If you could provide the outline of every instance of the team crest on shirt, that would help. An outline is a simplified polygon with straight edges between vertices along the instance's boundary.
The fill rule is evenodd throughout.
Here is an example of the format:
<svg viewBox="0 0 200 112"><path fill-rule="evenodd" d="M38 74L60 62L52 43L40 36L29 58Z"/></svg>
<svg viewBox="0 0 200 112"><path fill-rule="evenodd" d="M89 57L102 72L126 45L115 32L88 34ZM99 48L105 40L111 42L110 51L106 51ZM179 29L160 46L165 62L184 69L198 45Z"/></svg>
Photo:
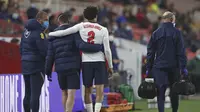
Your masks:
<svg viewBox="0 0 200 112"><path fill-rule="evenodd" d="M25 30L24 34L25 38L28 38L31 32L27 30Z"/></svg>
<svg viewBox="0 0 200 112"><path fill-rule="evenodd" d="M45 37L43 33L40 33L40 34L41 39L45 39L43 38Z"/></svg>

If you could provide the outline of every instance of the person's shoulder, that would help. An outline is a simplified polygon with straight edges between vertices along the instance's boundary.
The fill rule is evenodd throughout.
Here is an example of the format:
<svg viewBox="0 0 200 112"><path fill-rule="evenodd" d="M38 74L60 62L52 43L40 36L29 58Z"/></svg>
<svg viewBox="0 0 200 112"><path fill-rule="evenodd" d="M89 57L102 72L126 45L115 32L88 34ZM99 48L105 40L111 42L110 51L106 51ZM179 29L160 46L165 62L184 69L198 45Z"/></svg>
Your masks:
<svg viewBox="0 0 200 112"><path fill-rule="evenodd" d="M166 31L171 31L173 30L168 30L164 27L159 26L155 31L154 30L152 34L154 34L152 35L163 33ZM175 29L174 27L173 29Z"/></svg>
<svg viewBox="0 0 200 112"><path fill-rule="evenodd" d="M174 27L173 28L171 31L172 32L179 36L183 35L182 34L182 33L178 28Z"/></svg>
<svg viewBox="0 0 200 112"><path fill-rule="evenodd" d="M81 22L76 24L81 24L81 25L87 22Z"/></svg>
<svg viewBox="0 0 200 112"><path fill-rule="evenodd" d="M174 27L174 29L177 33L181 33L181 32L178 28Z"/></svg>
<svg viewBox="0 0 200 112"><path fill-rule="evenodd" d="M103 33L107 33L108 31L109 30L105 27L97 23L95 24L101 28Z"/></svg>
<svg viewBox="0 0 200 112"><path fill-rule="evenodd" d="M100 27L104 30L107 30L107 28L103 26L98 23L95 23L96 25Z"/></svg>
<svg viewBox="0 0 200 112"><path fill-rule="evenodd" d="M152 35L154 35L161 31L162 29L163 28L159 27L154 31L153 31Z"/></svg>
<svg viewBox="0 0 200 112"><path fill-rule="evenodd" d="M72 27L72 25L63 25L58 27L53 31L55 31L64 30L68 28Z"/></svg>
<svg viewBox="0 0 200 112"><path fill-rule="evenodd" d="M74 25L75 26L79 26L79 27L84 25L86 22L81 22Z"/></svg>

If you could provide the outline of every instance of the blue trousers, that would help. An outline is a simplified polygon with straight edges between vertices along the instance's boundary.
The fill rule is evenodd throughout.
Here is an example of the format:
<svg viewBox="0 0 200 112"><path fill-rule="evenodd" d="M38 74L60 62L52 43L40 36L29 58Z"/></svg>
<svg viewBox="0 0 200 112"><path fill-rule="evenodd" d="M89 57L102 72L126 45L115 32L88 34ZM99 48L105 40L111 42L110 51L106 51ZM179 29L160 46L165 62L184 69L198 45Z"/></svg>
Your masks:
<svg viewBox="0 0 200 112"><path fill-rule="evenodd" d="M172 112L177 112L178 110L179 103L179 99L178 95L174 94L174 92L172 90L172 86L175 82L179 80L180 74L179 70L178 69L170 68L163 68L161 69L155 68L152 69L152 74L153 76L158 89L158 94L157 98L158 104L158 108L159 112L164 112L165 95L165 94L167 87L170 87L170 97L172 109Z"/></svg>
<svg viewBox="0 0 200 112"><path fill-rule="evenodd" d="M25 95L23 101L24 111L27 112L39 112L39 102L42 86L44 82L44 77L45 77L42 72L38 73L30 74L25 74L23 75L25 84ZM31 110L33 111L30 111Z"/></svg>

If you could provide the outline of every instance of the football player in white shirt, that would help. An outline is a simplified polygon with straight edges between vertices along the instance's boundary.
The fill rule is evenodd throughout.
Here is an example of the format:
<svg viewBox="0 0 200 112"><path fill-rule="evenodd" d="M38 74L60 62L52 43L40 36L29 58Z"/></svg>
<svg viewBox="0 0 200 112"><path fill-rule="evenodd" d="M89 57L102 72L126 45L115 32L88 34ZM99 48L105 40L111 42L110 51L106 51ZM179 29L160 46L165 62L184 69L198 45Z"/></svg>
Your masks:
<svg viewBox="0 0 200 112"><path fill-rule="evenodd" d="M87 112L93 112L93 108L91 97L93 83L93 79L94 81L96 89L96 97L95 110L94 112L100 112L104 95L103 93L104 89L104 85L108 83L108 72L112 74L113 70L111 69L113 68L112 61L112 56L109 43L109 36L107 28L106 28L102 26L97 23L97 17L98 11L97 7L90 6L85 9L84 10L84 18L88 21L86 22L82 22L72 27L65 30L61 30L49 33L49 36L59 37L71 34L78 32L80 33L82 39L92 44L103 44L104 48L104 54L103 52L91 53L82 53L82 65L83 83L86 88L85 89L85 101ZM107 73L106 62L106 58L108 62L108 71ZM105 57L104 55L105 52Z"/></svg>

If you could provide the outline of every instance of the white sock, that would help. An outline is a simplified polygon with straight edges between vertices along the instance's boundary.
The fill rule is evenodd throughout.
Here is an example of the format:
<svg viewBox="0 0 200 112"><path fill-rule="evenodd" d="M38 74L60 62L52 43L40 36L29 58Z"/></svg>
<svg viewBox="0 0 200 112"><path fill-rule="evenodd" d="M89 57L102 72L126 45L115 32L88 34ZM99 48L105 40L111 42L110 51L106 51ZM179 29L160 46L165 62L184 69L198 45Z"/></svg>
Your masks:
<svg viewBox="0 0 200 112"><path fill-rule="evenodd" d="M91 103L89 104L84 105L86 106L86 108L87 112L93 112L93 104Z"/></svg>
<svg viewBox="0 0 200 112"><path fill-rule="evenodd" d="M95 112L100 112L102 105L102 103L96 103L95 106Z"/></svg>

